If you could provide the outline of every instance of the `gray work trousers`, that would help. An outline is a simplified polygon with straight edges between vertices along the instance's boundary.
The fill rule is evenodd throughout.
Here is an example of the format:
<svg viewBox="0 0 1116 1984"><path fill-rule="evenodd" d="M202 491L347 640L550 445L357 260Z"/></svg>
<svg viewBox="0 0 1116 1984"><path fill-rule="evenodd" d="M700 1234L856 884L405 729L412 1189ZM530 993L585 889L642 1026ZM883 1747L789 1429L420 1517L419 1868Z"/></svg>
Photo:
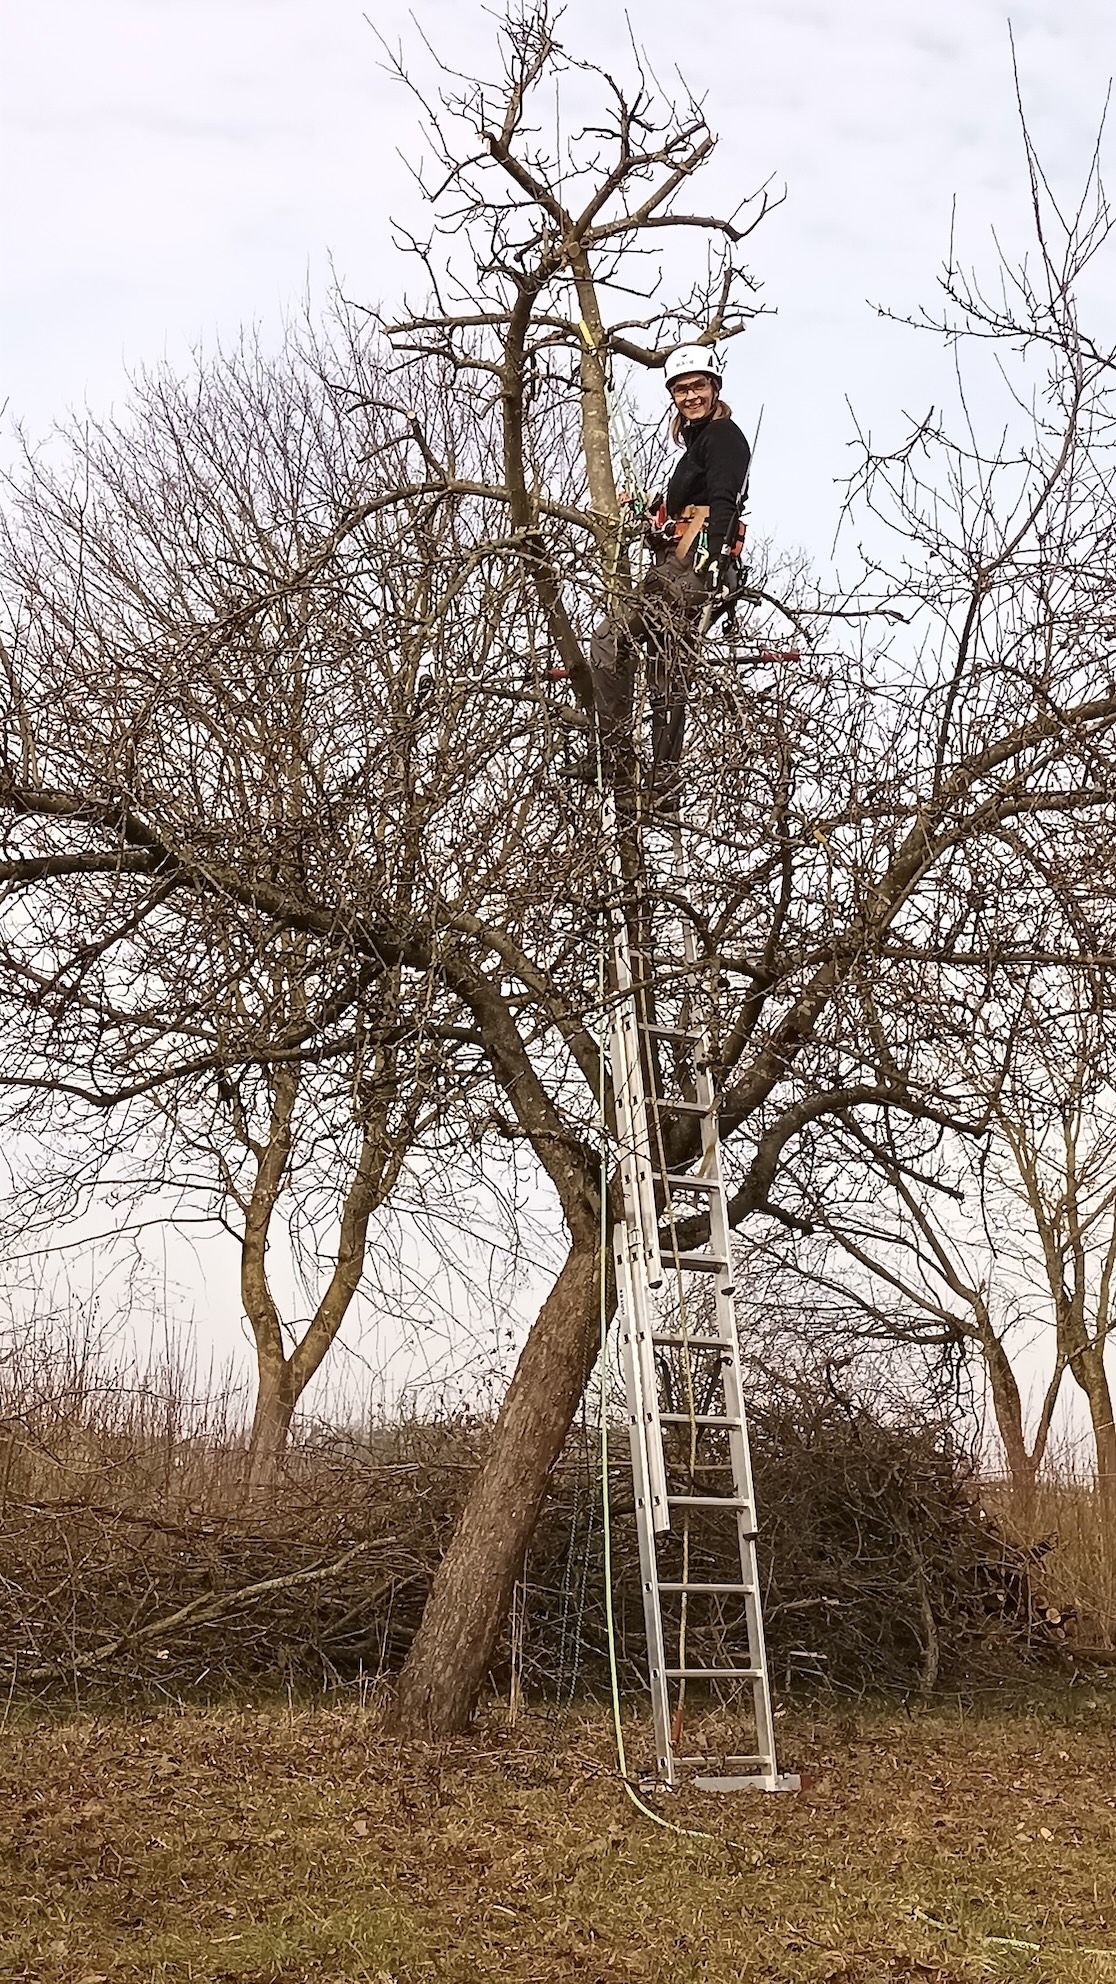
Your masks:
<svg viewBox="0 0 1116 1984"><path fill-rule="evenodd" d="M600 622L591 636L589 661L600 724L603 756L613 770L632 759L633 704L639 648L646 654L648 695L650 705L653 766L665 770L675 768L681 759L686 721L686 700L690 662L696 648L696 631L709 597L707 586L693 569L692 557L681 563L672 552L648 572L631 607Z"/></svg>

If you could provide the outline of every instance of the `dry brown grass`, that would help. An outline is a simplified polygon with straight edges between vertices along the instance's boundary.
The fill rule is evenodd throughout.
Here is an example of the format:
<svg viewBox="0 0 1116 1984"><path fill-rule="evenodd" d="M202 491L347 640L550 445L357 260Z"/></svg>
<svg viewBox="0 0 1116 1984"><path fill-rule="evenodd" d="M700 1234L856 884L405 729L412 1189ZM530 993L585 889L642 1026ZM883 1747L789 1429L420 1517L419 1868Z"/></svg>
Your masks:
<svg viewBox="0 0 1116 1984"><path fill-rule="evenodd" d="M1051 1456L1046 1472L1039 1483L1033 1507L1026 1509L1005 1481L986 1484L986 1502L1007 1532L1024 1544L1038 1543L1046 1551L1035 1574L1036 1587L1056 1606L1071 1607L1076 1614L1072 1636L1080 1645L1112 1648L1116 1641L1116 1538L1107 1525L1091 1475L1082 1462L1080 1449L1065 1445Z"/></svg>
<svg viewBox="0 0 1116 1984"><path fill-rule="evenodd" d="M1116 1976L1116 1916L1112 1871L1116 1832L1116 1705L1072 1692L1047 1709L976 1717L943 1707L914 1717L870 1711L786 1722L785 1758L809 1773L797 1798L683 1796L659 1808L677 1823L708 1829L713 1839L689 1839L646 1822L630 1805L612 1773L608 1729L599 1714L556 1725L528 1718L512 1733L494 1710L471 1742L414 1754L386 1738L374 1715L347 1708L169 1714L144 1720L11 1721L0 1742L0 1977L32 1984L265 1984L314 1979L326 1984L563 1984L752 1984L761 1980L869 1984L907 1980L1050 1979L1070 1984Z"/></svg>
<svg viewBox="0 0 1116 1984"><path fill-rule="evenodd" d="M284 1984L313 1979L328 1984L736 1984L871 1984L918 1978L1116 1979L1115 1701L1081 1684L1049 1708L973 1715L941 1706L914 1715L834 1708L785 1720L784 1756L808 1774L797 1799L675 1800L663 1814L716 1836L690 1840L641 1819L614 1778L607 1722L596 1709L564 1724L528 1714L514 1732L490 1709L474 1742L404 1754L373 1715L345 1704L136 1712L135 1702L213 1674L226 1692L251 1693L290 1645L292 1687L323 1653L317 1685L395 1665L484 1429L410 1427L358 1442L307 1441L295 1452L267 1521L245 1495L237 1429L206 1401L197 1410L172 1371L122 1387L113 1372L47 1357L0 1372L2 1571L11 1619L7 1650L72 1647L58 1671L63 1686L78 1685L74 1657L117 1617L141 1620L190 1591L236 1591L260 1571L395 1535L402 1504L408 1511L406 1585L384 1608L353 1574L269 1610L230 1605L190 1642L102 1663L127 1712L57 1721L19 1704L16 1666L0 1749L0 1978L39 1984ZM770 1593L774 1645L814 1617L793 1607L840 1574L850 1648L866 1647L875 1679L903 1664L917 1675L919 1646L893 1648L876 1623L884 1613L901 1626L910 1580L892 1540L908 1533L949 1600L952 1559L924 1522L919 1449L880 1447L887 1498L870 1466L850 1502L848 1452L871 1460L870 1428L850 1419L831 1448L796 1411L809 1467L785 1428L773 1429L769 1490L786 1593ZM1066 1480L1045 1492L1037 1528L1059 1536L1043 1582L1094 1622L1114 1618L1108 1559L1086 1484ZM564 1629L557 1600L573 1517L559 1494L532 1558L525 1679L542 1687ZM585 1682L599 1662L597 1568L574 1609ZM827 1503L806 1521L825 1453L840 1478L843 1519L857 1509L855 1551ZM623 1670L635 1700L638 1625ZM632 1555L618 1506L618 1564ZM933 1508L953 1508L952 1476ZM574 1570L591 1539L575 1535Z"/></svg>

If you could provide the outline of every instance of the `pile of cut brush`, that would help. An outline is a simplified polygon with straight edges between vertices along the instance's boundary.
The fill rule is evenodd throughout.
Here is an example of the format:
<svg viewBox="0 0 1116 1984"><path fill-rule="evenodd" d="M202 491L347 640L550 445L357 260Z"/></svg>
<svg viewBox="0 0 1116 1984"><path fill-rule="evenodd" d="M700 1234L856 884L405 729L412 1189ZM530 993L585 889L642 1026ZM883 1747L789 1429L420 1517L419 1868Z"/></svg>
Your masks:
<svg viewBox="0 0 1116 1984"><path fill-rule="evenodd" d="M936 1684L991 1677L1050 1654L1053 1644L1036 1583L1044 1550L1015 1543L983 1508L971 1461L944 1425L888 1420L868 1406L839 1398L821 1385L789 1387L750 1404L751 1443L760 1520L764 1620L775 1685L930 1691ZM571 1663L582 1681L602 1679L606 1652L601 1526L591 1486L595 1458L568 1456L563 1481L533 1542L528 1569L526 1675L544 1689L561 1689ZM631 1484L618 1472L612 1498L613 1556L620 1649L634 1676L644 1669L645 1653ZM688 1637L695 1664L716 1664L728 1645L740 1646L743 1622L724 1601L716 1625L707 1625L692 1606ZM690 1576L697 1580L725 1575L695 1525L690 1548Z"/></svg>
<svg viewBox="0 0 1116 1984"><path fill-rule="evenodd" d="M0 1686L14 1694L136 1697L347 1685L396 1673L414 1634L431 1579L484 1450L488 1424L465 1420L401 1425L367 1437L319 1433L296 1444L267 1493L249 1487L243 1446L194 1438L126 1439L87 1420L69 1441L53 1426L48 1444L28 1416L6 1422L0 1538ZM945 1430L890 1423L869 1409L795 1387L752 1408L753 1446L762 1525L765 1617L776 1685L919 1689L1000 1670L1043 1647L1031 1580L1034 1555L1010 1543L981 1509L968 1463ZM591 1438L572 1437L532 1544L493 1679L502 1684L512 1663L525 1689L554 1700L606 1686L607 1654L599 1465ZM627 1686L638 1687L645 1652L631 1489L622 1443L614 1441L610 1496L619 1645ZM731 1642L738 1623L729 1609L690 1636L696 1662ZM690 1575L702 1576L704 1539L694 1531Z"/></svg>

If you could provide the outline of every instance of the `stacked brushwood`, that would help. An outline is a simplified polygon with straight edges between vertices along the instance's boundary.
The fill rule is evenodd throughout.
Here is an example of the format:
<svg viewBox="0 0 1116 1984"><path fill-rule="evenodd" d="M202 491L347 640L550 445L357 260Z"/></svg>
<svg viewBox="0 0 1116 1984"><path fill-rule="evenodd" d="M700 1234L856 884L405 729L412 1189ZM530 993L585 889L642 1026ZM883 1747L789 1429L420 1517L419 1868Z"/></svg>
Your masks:
<svg viewBox="0 0 1116 1984"><path fill-rule="evenodd" d="M249 1489L243 1447L200 1439L123 1437L89 1423L44 1437L25 1415L0 1425L0 1684L6 1694L137 1697L368 1684L398 1671L418 1622L430 1581L485 1446L487 1425L468 1419L393 1427L370 1436L319 1433L301 1440L266 1493ZM1010 1544L981 1509L969 1468L944 1431L887 1423L866 1408L798 1390L753 1409L753 1446L763 1534L764 1609L776 1685L918 1689L1000 1669L1042 1649L1032 1554ZM595 1435L585 1430L571 1439L525 1565L507 1641L492 1679L503 1686L513 1665L527 1692L555 1700L605 1688L608 1657L600 1464ZM609 1498L618 1645L625 1686L639 1687L644 1643L630 1477L619 1431L613 1435ZM704 1661L733 1643L735 1615L695 1614L689 1628L694 1660ZM694 1530L690 1576L725 1576Z"/></svg>
<svg viewBox="0 0 1116 1984"><path fill-rule="evenodd" d="M760 1526L764 1624L774 1680L780 1687L808 1684L858 1691L875 1688L928 1691L937 1684L1004 1674L1052 1652L1040 1583L1044 1546L1021 1547L984 1511L972 1465L945 1427L890 1421L820 1388L777 1394L750 1408L751 1440ZM543 1687L562 1687L552 1665L554 1645L596 1683L607 1652L600 1517L587 1486L594 1461L587 1458L580 1495L556 1497L531 1553L528 1616L535 1630L527 1667ZM612 1495L612 1548L619 1648L631 1680L646 1668L632 1487L618 1471ZM721 1664L744 1644L740 1601L720 1601L715 1619L706 1601L693 1600L687 1625L691 1664ZM699 1516L691 1532L688 1576L696 1581L726 1578L724 1556L714 1555ZM555 1575L564 1556L573 1560L576 1581ZM574 1499L578 1544L569 1550L570 1501Z"/></svg>

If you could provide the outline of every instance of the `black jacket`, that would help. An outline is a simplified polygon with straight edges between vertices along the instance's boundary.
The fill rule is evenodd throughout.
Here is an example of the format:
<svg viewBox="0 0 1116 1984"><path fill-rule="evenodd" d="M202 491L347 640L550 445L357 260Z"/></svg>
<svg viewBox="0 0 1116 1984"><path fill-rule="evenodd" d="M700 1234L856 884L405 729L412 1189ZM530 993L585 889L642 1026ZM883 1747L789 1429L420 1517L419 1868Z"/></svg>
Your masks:
<svg viewBox="0 0 1116 1984"><path fill-rule="evenodd" d="M709 505L708 545L711 555L718 556L734 534L746 492L751 452L743 433L731 418L717 419L711 414L699 421L682 423L683 454L670 479L666 494L666 508L670 516L676 516L685 508L696 505Z"/></svg>

